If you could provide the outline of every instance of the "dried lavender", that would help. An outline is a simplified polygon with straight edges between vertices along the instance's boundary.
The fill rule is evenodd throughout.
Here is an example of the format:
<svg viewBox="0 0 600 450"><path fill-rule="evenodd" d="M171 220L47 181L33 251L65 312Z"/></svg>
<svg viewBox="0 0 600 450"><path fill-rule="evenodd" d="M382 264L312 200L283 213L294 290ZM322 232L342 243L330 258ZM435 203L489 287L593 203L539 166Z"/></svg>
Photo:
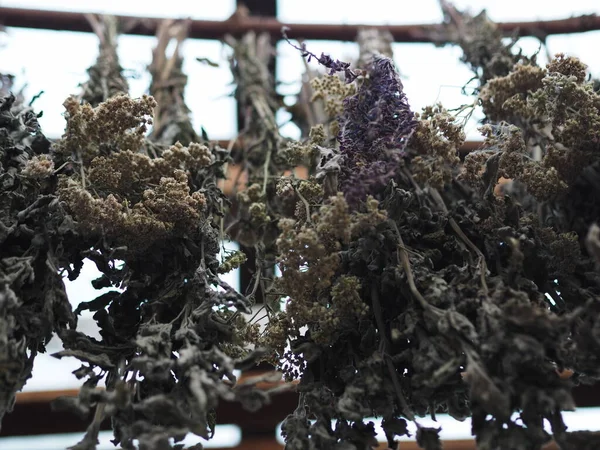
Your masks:
<svg viewBox="0 0 600 450"><path fill-rule="evenodd" d="M339 72L343 72L347 83L353 82L358 76L358 74L350 68L350 63L344 62L339 60L335 60L329 55L322 53L320 57L313 53L307 49L305 43L302 43L298 46L292 43L287 36L288 27L283 27L281 31L284 38L287 42L295 48L301 51L302 57L306 57L309 63L314 58L320 64L329 69L329 75L333 75Z"/></svg>
<svg viewBox="0 0 600 450"><path fill-rule="evenodd" d="M340 144L340 152L344 157L340 178L342 192L346 194L349 203L354 205L360 201L364 201L367 195L375 195L382 190L398 169L408 141L416 125L413 114L409 106L401 83L392 61L388 58L380 55L374 57L367 70L367 76L359 86L355 95L347 97L344 102L344 111L339 120L340 131L338 137Z"/></svg>

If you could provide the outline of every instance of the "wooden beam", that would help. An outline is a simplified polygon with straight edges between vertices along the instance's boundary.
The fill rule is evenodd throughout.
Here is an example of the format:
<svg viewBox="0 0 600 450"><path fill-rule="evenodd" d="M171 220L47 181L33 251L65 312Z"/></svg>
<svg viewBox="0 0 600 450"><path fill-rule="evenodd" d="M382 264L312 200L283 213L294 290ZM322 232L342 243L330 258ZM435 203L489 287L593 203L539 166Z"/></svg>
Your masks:
<svg viewBox="0 0 600 450"><path fill-rule="evenodd" d="M17 394L15 410L4 417L0 436L72 432L85 430L87 418L81 418L65 412L50 412L50 402L61 395L76 396L79 390L64 390L59 391L26 392ZM265 407L255 414L244 411L237 403L221 402L217 412L217 419L219 424L234 424L240 426L245 432L261 434L272 430L297 406L298 396L293 390L278 395L273 398L273 403ZM600 384L592 386L577 385L573 391L575 402L578 407L600 406ZM240 382L256 375L261 371L249 371L240 377ZM104 429L109 429L108 421ZM273 385L265 385L266 389Z"/></svg>
<svg viewBox="0 0 600 450"><path fill-rule="evenodd" d="M189 37L203 39L220 39L226 34L241 35L249 31L262 31L270 33L275 39L281 39L281 29L283 25L290 28L289 37L317 40L330 40L353 41L361 28L376 28L389 31L396 42L439 42L444 35L444 27L440 24L397 25L335 24L283 23L273 17L242 16L238 14L224 21L191 20ZM90 32L90 27L84 13L63 11L38 10L18 8L0 8L0 21L3 26L67 31ZM497 23L498 27L507 35L515 33L519 36L533 36L578 33L600 29L600 17L596 15L584 15L559 20L511 22ZM125 32L129 34L154 36L159 18L143 17L119 16L130 22Z"/></svg>
<svg viewBox="0 0 600 450"><path fill-rule="evenodd" d="M51 401L61 395L77 396L78 390L71 391L49 392L18 394L14 410L3 418L0 436L21 436L46 434L80 432L85 430L89 422L90 418L63 411L51 411ZM245 410L237 403L221 401L216 412L218 424L234 424L241 428L243 437L254 434L268 434L273 437L277 426L291 412L297 407L298 397L295 392L282 393L273 398L273 403L265 406L257 413L251 413ZM100 429L110 430L110 421L106 420Z"/></svg>

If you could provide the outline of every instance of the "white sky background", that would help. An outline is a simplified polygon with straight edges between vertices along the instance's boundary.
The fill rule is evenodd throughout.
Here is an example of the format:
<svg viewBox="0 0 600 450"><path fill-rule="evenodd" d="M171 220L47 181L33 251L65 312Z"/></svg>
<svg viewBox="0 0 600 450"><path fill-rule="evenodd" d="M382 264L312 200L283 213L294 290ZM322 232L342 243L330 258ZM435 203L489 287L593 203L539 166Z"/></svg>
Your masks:
<svg viewBox="0 0 600 450"><path fill-rule="evenodd" d="M78 92L78 84L86 80L86 69L96 60L97 42L94 34L9 28L7 34L0 37L0 72L18 75L18 83L27 83L26 94L29 98L42 90L47 90L35 103L35 107L45 113L40 122L49 138L61 136L64 125L62 103L67 96ZM235 101L227 96L233 89L223 46L217 41L189 40L184 44L185 72L190 76L185 98L192 112L196 129L203 125L212 139L228 139L236 134ZM458 61L462 51L455 47L437 48L429 44L394 44L394 53L411 106L416 111L425 106L440 101L448 108L456 107L469 100L461 96L460 89L471 77L469 70ZM381 24L439 23L442 19L437 0L405 1L383 0L356 1L346 0L279 0L279 19L289 23L346 23ZM234 0L170 0L166 2L129 0L78 1L74 0L0 0L0 6L111 13L129 15L224 20L234 11ZM555 19L588 13L600 13L600 2L596 0L573 0L566 2L507 0L455 0L459 8L470 8L474 13L486 7L489 15L495 21L517 21ZM134 77L130 78L131 95L138 96L145 93L150 81L145 69L150 62L154 39L150 37L121 36L119 51L121 65ZM79 382L68 372L79 366L75 361L59 361L41 354L26 390L53 389L75 387ZM600 75L600 62L596 54L600 44L600 31L581 34L549 37L548 42L551 53L562 52L580 57L588 64L593 75ZM279 91L291 96L298 91L303 65L298 52L286 44L279 44L278 78L285 83ZM338 59L352 60L358 55L355 44L326 41L307 41L308 48L316 54L325 52ZM85 276L67 286L73 304L92 299L100 293L88 285L95 272L93 265L84 267ZM538 42L531 38L520 41L525 53L533 53L538 47ZM218 69L196 62L197 57L206 57L221 64ZM467 130L469 139L477 138L476 124L470 123ZM288 125L284 131L294 137L296 130ZM281 122L287 120L286 114L280 114Z"/></svg>
<svg viewBox="0 0 600 450"><path fill-rule="evenodd" d="M45 93L35 102L35 107L44 112L41 122L45 133L51 137L61 136L64 126L62 103L68 95L78 92L78 84L86 80L86 70L95 60L97 53L97 40L91 33L80 33L9 28L7 35L0 38L5 45L0 51L0 72L17 74L19 83L27 83L26 93L29 98L44 89ZM184 69L188 75L187 102L193 113L193 121L197 130L202 124L212 139L226 139L234 136L237 128L234 100L228 96L233 89L223 46L216 41L188 40L184 48ZM395 57L411 107L416 111L437 101L452 109L470 100L461 95L461 88L471 77L469 70L457 60L462 52L456 47L437 48L429 44L394 44ZM279 0L279 17L283 22L384 24L437 23L443 19L436 0L423 0L416 2L393 0L371 0L367 2L347 0ZM0 0L0 6L95 12L157 17L191 17L195 19L224 20L234 11L234 0L171 0L167 2L131 0L76 1L71 0ZM477 12L486 7L492 20L500 21L547 20L600 11L600 2L596 0L572 0L568 2L550 2L538 0L456 0L455 5ZM146 92L150 81L145 69L150 62L154 41L152 37L121 36L119 51L121 63L130 76L131 95L138 96ZM548 39L550 53L563 52L581 57L590 67L591 74L600 75L600 63L595 53L600 44L600 31L574 35L552 36ZM280 89L281 93L292 94L298 91L303 66L297 51L285 43L278 46L279 57L278 78L285 83ZM308 41L309 48L315 53L328 52L335 58L351 60L357 55L357 47L351 43ZM532 53L540 46L535 39L525 38L519 43L527 53ZM221 62L221 67L215 68L196 62L196 57L204 57ZM473 120L467 127L468 139L477 138L477 124ZM291 137L298 136L294 126L287 126L282 130ZM284 123L289 116L283 113L278 117Z"/></svg>
<svg viewBox="0 0 600 450"><path fill-rule="evenodd" d="M78 85L87 79L86 69L94 63L98 52L97 38L91 33L85 33L9 28L8 35L0 38L5 45L0 51L0 72L16 74L19 85L27 83L26 94L29 98L41 91L46 90L33 106L45 113L40 121L46 135L50 137L60 137L64 129L62 104L68 95L79 93ZM228 95L233 91L232 81L223 47L219 42L206 40L188 40L185 44L184 71L189 77L186 93L188 102L193 111L194 127L198 130L202 124L212 139L226 139L234 135L236 128L236 112L235 101ZM151 17L191 18L209 20L226 20L234 10L234 0L209 1L205 0L133 1L112 0L94 1L60 0L0 1L0 6L105 13ZM121 64L129 76L130 94L137 98L146 92L151 81L146 69L150 63L155 41L153 37L124 35L120 37L118 50ZM202 57L221 62L221 67L214 68L196 61L196 57Z"/></svg>

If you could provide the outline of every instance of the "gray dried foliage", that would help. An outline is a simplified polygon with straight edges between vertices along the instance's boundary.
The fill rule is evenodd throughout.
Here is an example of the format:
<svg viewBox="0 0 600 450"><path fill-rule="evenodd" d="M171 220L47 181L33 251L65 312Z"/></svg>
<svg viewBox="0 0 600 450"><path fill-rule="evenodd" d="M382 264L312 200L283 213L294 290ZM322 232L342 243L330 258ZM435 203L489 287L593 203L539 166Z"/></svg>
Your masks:
<svg viewBox="0 0 600 450"><path fill-rule="evenodd" d="M430 450L442 448L438 429L424 426L420 418L444 412L461 421L470 418L479 450L540 449L552 439L563 449L596 448L597 432L568 432L561 413L575 407L571 391L578 383L595 383L600 377L600 228L600 160L600 97L586 77L585 66L575 58L557 55L545 69L535 59L514 54L485 15L470 16L443 2L448 31L478 78L475 103L483 104L485 144L461 164L457 152L465 137L460 122L439 104L413 115L391 58L363 41L363 55L373 55L359 70L323 54L319 58L302 45L297 46L309 63L312 57L330 71L310 83L329 115L317 124L317 109L304 109L305 138L298 143L283 138L274 119L280 104L267 68L272 51L267 37L251 33L240 39L226 38L233 51L231 66L246 124L240 135L245 152L235 157L249 181L232 206L218 186L232 160L228 152L207 141L195 142L183 96L184 77L178 52L170 59L164 56L167 39L182 39L181 29L162 28L152 68L156 99L105 95L95 108L69 102L68 133L51 149L30 109L9 94L0 106L0 225L0 320L1 414L9 410L30 373L34 356L56 332L65 349L54 356L80 359L82 366L74 373L85 382L78 397L61 399L55 405L93 416L85 438L74 449L94 449L101 420L111 417L116 443L126 448L173 449L188 432L209 438L218 419L213 415L220 401L236 401L254 413L288 386L277 385L277 373L237 383L232 372L268 359L289 379L298 378L299 405L283 422L282 430L288 449L366 449L378 445L371 417L380 417L389 448L398 448L397 437L408 435L408 423L414 421L418 446ZM254 249L255 278L248 292L239 293L217 277L248 259L238 252L219 262L220 241L227 235ZM115 288L71 311L60 275L77 278L85 257L93 261L102 274L92 285ZM97 340L75 330L75 316L91 310L101 331ZM161 126L151 142L142 137L158 103ZM260 294L267 325L263 328L247 316ZM113 110L137 118L131 127L116 127L106 113ZM105 70L94 83L106 86L111 72ZM299 164L307 168L308 178L296 176ZM273 264L278 263L283 276L273 279ZM261 390L254 386L262 381L275 384ZM103 141L101 130L110 130L110 139ZM500 188L501 176L513 180Z"/></svg>
<svg viewBox="0 0 600 450"><path fill-rule="evenodd" d="M22 389L31 374L34 359L37 354L45 351L45 346L55 333L74 326L76 322L66 295L59 269L73 260L70 245L78 239L72 228L72 222L63 210L55 193L55 184L46 177L53 172L53 163L49 156L50 143L41 132L35 112L11 93L0 99L0 358L0 419L14 407L15 393Z"/></svg>

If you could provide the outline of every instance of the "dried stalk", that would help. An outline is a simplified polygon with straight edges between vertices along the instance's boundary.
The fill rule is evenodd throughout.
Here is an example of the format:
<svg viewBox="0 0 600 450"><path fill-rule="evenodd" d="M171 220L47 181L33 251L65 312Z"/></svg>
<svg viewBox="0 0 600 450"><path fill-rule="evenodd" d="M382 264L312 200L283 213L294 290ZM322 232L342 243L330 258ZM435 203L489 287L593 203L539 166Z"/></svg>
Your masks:
<svg viewBox="0 0 600 450"><path fill-rule="evenodd" d="M374 28L365 28L358 31L357 41L359 48L359 57L357 63L358 68L364 67L372 62L374 56L379 55L383 55L393 60L393 52L392 47L393 37L388 30L381 30Z"/></svg>
<svg viewBox="0 0 600 450"><path fill-rule="evenodd" d="M193 128L190 118L190 111L184 100L184 93L188 78L182 71L183 58L181 54L182 45L188 34L190 21L165 20L161 22L157 32L157 44L153 52L153 59L148 69L152 76L152 82L150 88L150 93L158 103L155 110L154 127L149 138L153 141L167 146L174 144L178 141L184 145L199 141L199 137ZM174 51L171 55L167 55L167 49L172 40L176 43Z"/></svg>
<svg viewBox="0 0 600 450"><path fill-rule="evenodd" d="M82 92L80 95L80 99L90 104L94 107L114 96L128 93L129 89L127 81L123 75L118 56L117 49L118 39L120 28L120 20L117 16L86 14L85 16L94 32L98 36L99 42L99 54L95 64L88 69L89 79L82 87Z"/></svg>

